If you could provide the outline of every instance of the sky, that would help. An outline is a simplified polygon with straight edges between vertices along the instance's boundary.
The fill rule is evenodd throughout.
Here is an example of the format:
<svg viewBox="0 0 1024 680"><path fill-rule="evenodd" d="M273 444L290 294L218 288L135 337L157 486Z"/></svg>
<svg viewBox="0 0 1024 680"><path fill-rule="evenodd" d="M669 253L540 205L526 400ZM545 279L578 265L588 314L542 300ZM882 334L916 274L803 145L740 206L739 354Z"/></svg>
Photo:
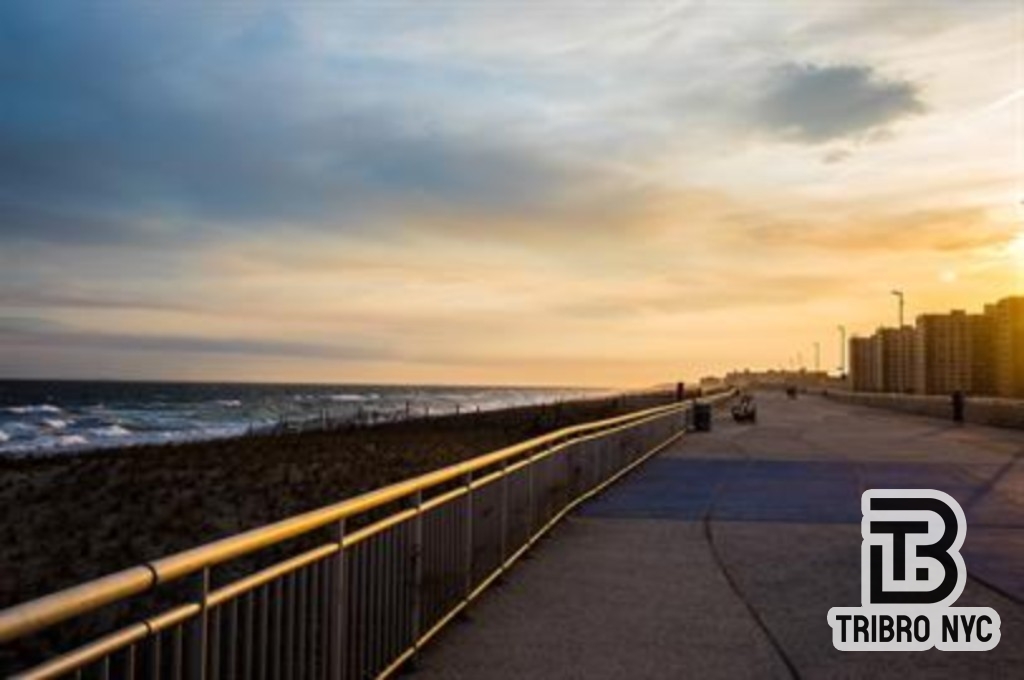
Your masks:
<svg viewBox="0 0 1024 680"><path fill-rule="evenodd" d="M644 386L743 368L814 367L814 343L820 343L822 369L838 366L840 323L853 335L896 321L895 287L905 291L908 314L972 308L1024 289L1024 3L998 0L957 1L494 2L49 2L4 0L0 10L0 377Z"/></svg>

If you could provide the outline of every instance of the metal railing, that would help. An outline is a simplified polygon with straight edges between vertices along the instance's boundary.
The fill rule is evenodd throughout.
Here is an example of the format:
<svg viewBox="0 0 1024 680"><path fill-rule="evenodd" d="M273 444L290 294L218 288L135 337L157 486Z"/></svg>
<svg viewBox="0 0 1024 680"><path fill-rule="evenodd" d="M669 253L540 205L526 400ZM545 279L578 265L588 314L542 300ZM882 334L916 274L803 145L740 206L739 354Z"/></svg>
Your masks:
<svg viewBox="0 0 1024 680"><path fill-rule="evenodd" d="M65 622L115 607L127 608L129 621L75 648L55 655L15 677L27 678L167 678L352 679L390 676L519 558L566 513L675 440L685 431L690 405L682 402L567 428L335 504L107 576L0 612L0 644L17 641ZM130 607L133 600L186 584L185 595L151 616ZM261 552L282 553L287 545L306 542L292 555L273 554L273 563L238 574L239 564Z"/></svg>

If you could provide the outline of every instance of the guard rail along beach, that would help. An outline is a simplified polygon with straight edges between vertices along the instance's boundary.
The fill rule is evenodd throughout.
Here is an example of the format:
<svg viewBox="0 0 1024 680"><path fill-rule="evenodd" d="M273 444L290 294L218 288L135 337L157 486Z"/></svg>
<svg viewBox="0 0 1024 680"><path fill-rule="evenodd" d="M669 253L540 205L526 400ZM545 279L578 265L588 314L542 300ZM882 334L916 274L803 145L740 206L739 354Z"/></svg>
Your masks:
<svg viewBox="0 0 1024 680"><path fill-rule="evenodd" d="M109 626L69 649L52 652L16 678L361 678L390 676L416 656L417 651L501 575L564 515L685 433L692 402L680 402L564 429L322 508L115 573L0 612L0 644L16 643L75 621L120 610ZM728 399L733 392L727 390L706 398L713 403ZM247 568L260 554L271 556L255 568Z"/></svg>

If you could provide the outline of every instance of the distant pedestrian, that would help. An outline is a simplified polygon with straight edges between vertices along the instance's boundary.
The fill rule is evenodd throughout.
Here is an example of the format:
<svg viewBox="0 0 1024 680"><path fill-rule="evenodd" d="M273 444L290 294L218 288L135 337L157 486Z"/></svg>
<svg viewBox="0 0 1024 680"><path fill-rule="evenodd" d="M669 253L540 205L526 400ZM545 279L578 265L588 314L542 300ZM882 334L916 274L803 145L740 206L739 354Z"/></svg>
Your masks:
<svg viewBox="0 0 1024 680"><path fill-rule="evenodd" d="M965 419L965 397L964 392L960 390L956 390L952 395L953 420L958 423L963 423Z"/></svg>

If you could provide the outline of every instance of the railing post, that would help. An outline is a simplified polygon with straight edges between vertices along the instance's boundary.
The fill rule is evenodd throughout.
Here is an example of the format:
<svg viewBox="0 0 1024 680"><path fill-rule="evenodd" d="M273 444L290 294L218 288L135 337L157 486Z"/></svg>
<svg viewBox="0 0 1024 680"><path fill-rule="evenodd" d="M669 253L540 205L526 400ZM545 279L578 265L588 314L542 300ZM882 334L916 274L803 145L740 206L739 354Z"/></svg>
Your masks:
<svg viewBox="0 0 1024 680"><path fill-rule="evenodd" d="M334 558L333 573L333 582L330 592L329 629L333 632L329 639L328 659L329 677L335 680L343 680L347 664L347 610L348 606L347 589L346 556L344 547L345 527L344 517L335 524L335 540L338 546L338 551Z"/></svg>
<svg viewBox="0 0 1024 680"><path fill-rule="evenodd" d="M414 521L412 557L413 563L413 581L411 623L411 630L413 645L417 651L420 646L422 610L423 608L424 559L423 520L423 495L421 489L414 494L413 500L416 513Z"/></svg>
<svg viewBox="0 0 1024 680"><path fill-rule="evenodd" d="M464 557L464 597L467 601L472 591L473 575L473 528L474 498L472 482L473 478L472 473L467 473L462 480L466 488L466 498L465 537L466 543Z"/></svg>
<svg viewBox="0 0 1024 680"><path fill-rule="evenodd" d="M528 485L528 542L534 539L536 510L535 505L535 466L533 453L531 454L526 466Z"/></svg>
<svg viewBox="0 0 1024 680"><path fill-rule="evenodd" d="M508 464L507 459L502 461L501 494L499 529L499 539L500 569L504 569L507 556L507 549L508 509L509 496L508 485Z"/></svg>
<svg viewBox="0 0 1024 680"><path fill-rule="evenodd" d="M207 600L210 588L210 567L205 567L196 574L194 588L200 606L200 610L190 627L187 649L188 662L187 667L187 677L191 680L202 680L206 679L207 669L208 615Z"/></svg>

